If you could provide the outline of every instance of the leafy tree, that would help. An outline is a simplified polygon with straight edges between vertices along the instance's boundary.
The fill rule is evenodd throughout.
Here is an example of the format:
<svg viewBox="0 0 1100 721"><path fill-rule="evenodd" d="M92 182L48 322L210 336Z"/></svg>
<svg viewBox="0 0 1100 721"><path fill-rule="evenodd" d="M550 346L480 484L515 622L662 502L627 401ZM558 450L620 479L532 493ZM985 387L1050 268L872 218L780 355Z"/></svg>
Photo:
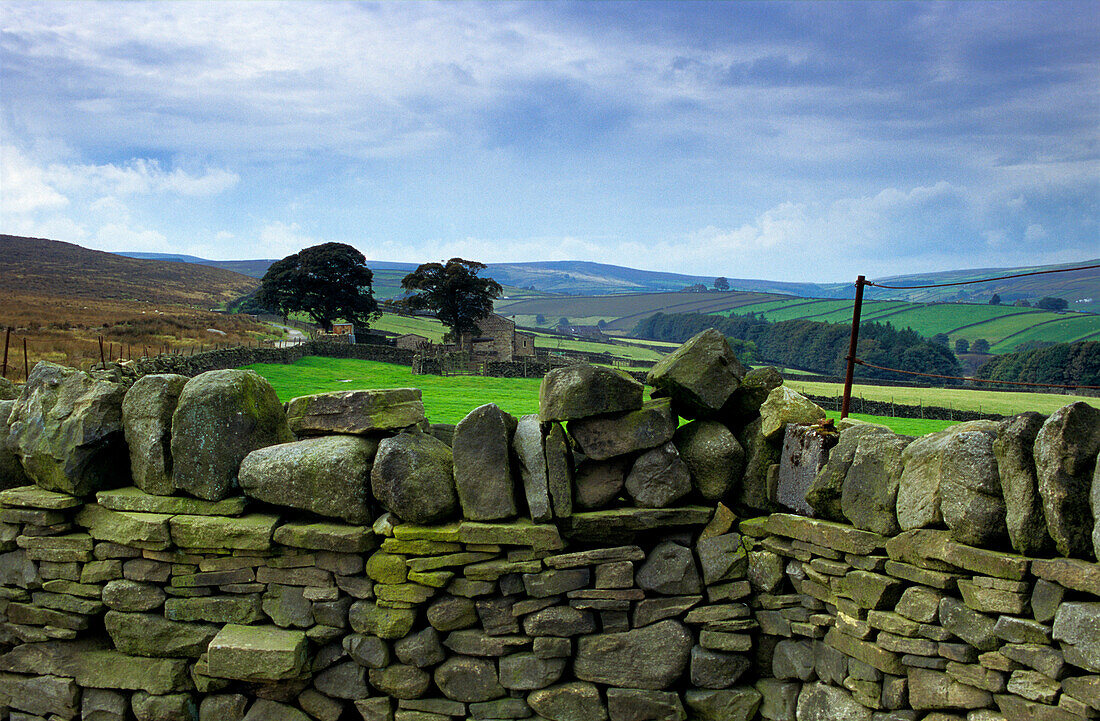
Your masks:
<svg viewBox="0 0 1100 721"><path fill-rule="evenodd" d="M477 273L486 267L483 263L453 257L444 264L436 263L422 264L413 272L405 276L401 283L402 287L415 293L403 301L409 308L434 310L439 320L450 328L456 338L465 332L477 332L477 321L488 316L493 311L493 300L501 295L502 287L494 279L478 277Z"/></svg>
<svg viewBox="0 0 1100 721"><path fill-rule="evenodd" d="M601 331L606 327L607 323L606 319L600 318L597 323L597 326Z"/></svg>
<svg viewBox="0 0 1100 721"><path fill-rule="evenodd" d="M1041 298L1036 304L1036 307L1053 311L1062 311L1067 309L1068 303L1065 299L1056 297L1048 297L1050 296Z"/></svg>
<svg viewBox="0 0 1100 721"><path fill-rule="evenodd" d="M960 338L956 340L954 345L956 354L963 354L968 352L970 344L965 338Z"/></svg>
<svg viewBox="0 0 1100 721"><path fill-rule="evenodd" d="M326 243L307 248L273 263L262 279L256 299L260 305L285 317L292 312L305 312L326 332L331 331L333 320L340 318L359 325L367 325L379 315L372 287L373 273L366 265L364 255L351 246L340 243Z"/></svg>
<svg viewBox="0 0 1100 721"><path fill-rule="evenodd" d="M971 348L971 352L978 354L987 354L989 351L989 343L985 338L980 338L975 340Z"/></svg>
<svg viewBox="0 0 1100 721"><path fill-rule="evenodd" d="M1002 300L998 293L994 293L990 299L989 304L992 305L1001 305Z"/></svg>
<svg viewBox="0 0 1100 721"><path fill-rule="evenodd" d="M1026 299L1019 299L1013 303L1013 307L1031 307L1031 303Z"/></svg>
<svg viewBox="0 0 1100 721"><path fill-rule="evenodd" d="M933 343L946 347L949 342L949 338L947 334L943 333L936 333L931 339Z"/></svg>
<svg viewBox="0 0 1100 721"><path fill-rule="evenodd" d="M536 325L544 325L546 322L546 317L542 314L536 314L535 321Z"/></svg>
<svg viewBox="0 0 1100 721"><path fill-rule="evenodd" d="M728 280L724 277L719 277L715 279L713 286L715 290L721 291L725 291L729 290L729 285Z"/></svg>

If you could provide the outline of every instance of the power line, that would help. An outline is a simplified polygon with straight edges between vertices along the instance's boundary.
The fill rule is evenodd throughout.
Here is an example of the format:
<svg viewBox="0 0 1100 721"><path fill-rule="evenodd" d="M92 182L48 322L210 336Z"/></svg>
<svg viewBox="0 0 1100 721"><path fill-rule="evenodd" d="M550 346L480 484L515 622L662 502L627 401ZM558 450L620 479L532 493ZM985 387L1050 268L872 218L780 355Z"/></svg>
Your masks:
<svg viewBox="0 0 1100 721"><path fill-rule="evenodd" d="M970 377L961 377L912 371L886 367L869 363L855 357L852 362L866 367L880 370L925 377L973 382L978 383L985 383L1066 389L1095 389L1100 390L1100 386L1075 384L1071 385L1040 383L999 380Z"/></svg>
<svg viewBox="0 0 1100 721"><path fill-rule="evenodd" d="M982 283L1024 277L1081 270L1100 269L1100 264L1038 271L965 281L921 285L903 286L884 285L871 281L864 281L863 285L886 289L921 289L964 285Z"/></svg>

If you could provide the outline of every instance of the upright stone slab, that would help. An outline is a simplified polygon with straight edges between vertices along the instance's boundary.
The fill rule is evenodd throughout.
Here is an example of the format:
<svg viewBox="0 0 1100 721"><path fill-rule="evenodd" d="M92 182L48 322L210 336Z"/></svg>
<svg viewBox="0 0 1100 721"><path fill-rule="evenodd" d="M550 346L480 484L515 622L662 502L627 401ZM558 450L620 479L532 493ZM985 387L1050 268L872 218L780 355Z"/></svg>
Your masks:
<svg viewBox="0 0 1100 721"><path fill-rule="evenodd" d="M627 374L617 370L604 367L583 364L554 369L545 375L540 386L540 407L539 418L543 421L565 421L612 413L635 410L642 408L643 386Z"/></svg>
<svg viewBox="0 0 1100 721"><path fill-rule="evenodd" d="M803 395L785 386L780 386L772 390L760 408L761 420L760 432L767 440L780 441L786 425L791 423L804 424L812 424L826 417L825 411Z"/></svg>
<svg viewBox="0 0 1100 721"><path fill-rule="evenodd" d="M1100 559L1100 460L1098 460L1092 481L1091 492L1091 508L1095 521L1092 536L1093 545L1096 559Z"/></svg>
<svg viewBox="0 0 1100 721"><path fill-rule="evenodd" d="M845 520L842 501L842 488L862 437L868 434L882 433L889 434L889 430L884 427L873 424L858 424L841 430L837 444L831 450L825 465L818 473L805 496L807 502L816 516L830 520L840 522Z"/></svg>
<svg viewBox="0 0 1100 721"><path fill-rule="evenodd" d="M187 382L179 398L172 422L172 436L173 478L176 488L199 498L215 501L225 498L236 484L240 462L252 451L266 446L293 441L283 409L270 383L251 370L218 370L204 373Z"/></svg>
<svg viewBox="0 0 1100 721"><path fill-rule="evenodd" d="M675 446L671 442L649 451L638 457L625 481L625 488L638 506L652 508L666 508L691 491L691 479L689 469L680 458Z"/></svg>
<svg viewBox="0 0 1100 721"><path fill-rule="evenodd" d="M174 374L152 374L141 377L126 393L122 405L122 420L130 457L130 466L134 485L147 493L158 495L171 495L175 489L172 479L172 459L170 447L172 419L179 397L189 378Z"/></svg>
<svg viewBox="0 0 1100 721"><path fill-rule="evenodd" d="M15 400L0 400L0 490L25 486L33 482L27 478L19 458L9 440L10 435L9 419Z"/></svg>
<svg viewBox="0 0 1100 721"><path fill-rule="evenodd" d="M826 432L815 426L801 425L788 425L784 434L777 479L776 500L783 508L805 515L812 515L812 509L806 501L806 495L827 458L829 450L837 441L835 432Z"/></svg>
<svg viewBox="0 0 1100 721"><path fill-rule="evenodd" d="M1100 451L1100 410L1082 402L1075 402L1056 411L1046 420L1036 438L1034 453L1039 484L1048 530L1060 555L1081 558L1093 558L1094 554L1091 533L1095 523L1090 505L1090 493L1097 456Z"/></svg>
<svg viewBox="0 0 1100 721"><path fill-rule="evenodd" d="M746 464L738 499L740 505L756 511L774 512L780 509L775 502L775 488L770 482L769 474L774 466L778 470L781 448L776 444L768 441L760 431L763 422L763 418L757 418L742 430L739 440L746 453Z"/></svg>
<svg viewBox="0 0 1100 721"><path fill-rule="evenodd" d="M1006 507L1006 527L1013 549L1024 555L1042 555L1052 547L1053 543L1048 533L1040 496L1033 452L1035 440L1046 418L1037 412L1027 412L1001 421L993 447L998 469L1002 496Z"/></svg>
<svg viewBox="0 0 1100 721"><path fill-rule="evenodd" d="M660 360L647 375L646 383L654 387L659 395L672 397L680 415L691 418L715 417L719 413L739 386L746 371L736 357L724 335L715 329L708 329L691 338L678 349Z"/></svg>
<svg viewBox="0 0 1100 721"><path fill-rule="evenodd" d="M843 514L855 527L888 536L895 535L900 532L896 513L897 497L902 471L902 456L905 448L914 440L910 436L900 436L890 433L867 433L860 438L844 481L841 494L841 503Z"/></svg>
<svg viewBox="0 0 1100 721"><path fill-rule="evenodd" d="M517 420L494 404L486 404L473 410L455 426L452 445L455 485L464 518L477 521L500 520L514 517L517 512L511 464L511 444L517 425Z"/></svg>
<svg viewBox="0 0 1100 721"><path fill-rule="evenodd" d="M767 366L750 369L743 377L740 384L723 409L722 417L733 426L740 427L746 425L757 417L761 406L773 389L783 385L783 379L776 367Z"/></svg>
<svg viewBox="0 0 1100 721"><path fill-rule="evenodd" d="M519 419L513 441L513 448L518 461L520 474L531 519L536 523L545 523L553 518L549 492L545 451L539 417L533 414L524 416Z"/></svg>
<svg viewBox="0 0 1100 721"><path fill-rule="evenodd" d="M129 484L128 461L123 432L121 409L125 388L120 384L96 379L84 372L43 361L35 366L19 398L12 407L9 418L9 444L20 457L26 475L43 489L85 496L101 488Z"/></svg>
<svg viewBox="0 0 1100 721"><path fill-rule="evenodd" d="M544 439L544 449L547 471L547 485L553 514L555 518L567 518L572 515L573 501L573 458L565 431L560 423L552 422Z"/></svg>
<svg viewBox="0 0 1100 721"><path fill-rule="evenodd" d="M239 479L242 490L250 497L270 504L310 511L322 516L338 518L353 524L366 524L371 521L370 502L370 484L371 462L378 447L378 440L348 435L319 437L257 449L246 456L239 469Z"/></svg>
<svg viewBox="0 0 1100 721"><path fill-rule="evenodd" d="M951 531L951 537L958 542L977 547L993 546L1006 536L1005 505L1001 494L1000 481L993 449L996 431L975 429L954 434L948 441L941 463L941 511L945 523Z"/></svg>
<svg viewBox="0 0 1100 721"><path fill-rule="evenodd" d="M957 434L972 431L996 433L998 423L994 421L973 421L958 424L942 431L919 437L905 448L902 461L904 466L899 486L897 503L898 521L902 530L936 526L944 521L941 507L941 483L944 476L943 465L944 454L949 452L952 437Z"/></svg>
<svg viewBox="0 0 1100 721"><path fill-rule="evenodd" d="M612 416L603 416L572 421L569 424L569 432L585 455L592 460L602 460L659 446L672 439L675 426L669 399L658 399L644 404L642 409Z"/></svg>
<svg viewBox="0 0 1100 721"><path fill-rule="evenodd" d="M374 496L382 506L405 521L418 524L430 524L437 523L453 515L458 508L458 500L453 475L453 460L451 448L432 436L421 433L403 433L380 442L371 473L371 483Z"/></svg>
<svg viewBox="0 0 1100 721"><path fill-rule="evenodd" d="M725 425L715 421L697 420L686 424L677 429L673 441L681 458L689 469L694 487L705 498L710 501L722 500L733 491L742 476L745 462L745 450Z"/></svg>
<svg viewBox="0 0 1100 721"><path fill-rule="evenodd" d="M412 388L340 391L299 397L290 400L287 406L288 423L291 430L299 436L338 434L349 434L358 435L404 428L418 424L425 419L420 389Z"/></svg>

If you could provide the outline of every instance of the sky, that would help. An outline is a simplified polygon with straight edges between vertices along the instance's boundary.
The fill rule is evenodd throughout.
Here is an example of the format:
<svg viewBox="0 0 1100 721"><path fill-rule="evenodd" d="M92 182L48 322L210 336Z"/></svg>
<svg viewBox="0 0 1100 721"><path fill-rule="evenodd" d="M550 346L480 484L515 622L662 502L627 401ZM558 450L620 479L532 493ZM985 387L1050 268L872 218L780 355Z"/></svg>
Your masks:
<svg viewBox="0 0 1100 721"><path fill-rule="evenodd" d="M348 242L373 260L422 263L460 257L487 262L582 260L708 276L825 282L940 270L1082 261L1100 255L1100 3L1087 2L382 2L7 2L0 4L0 232L56 239L104 250L180 253L215 259L278 258L321 242Z"/></svg>

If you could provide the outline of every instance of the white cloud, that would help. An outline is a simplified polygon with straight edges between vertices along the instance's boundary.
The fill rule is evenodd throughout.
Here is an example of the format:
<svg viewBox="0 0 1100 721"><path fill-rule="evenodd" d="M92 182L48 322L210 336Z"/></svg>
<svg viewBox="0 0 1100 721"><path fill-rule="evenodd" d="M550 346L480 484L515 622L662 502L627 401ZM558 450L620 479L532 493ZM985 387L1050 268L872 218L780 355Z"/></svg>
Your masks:
<svg viewBox="0 0 1100 721"><path fill-rule="evenodd" d="M266 223L261 229L259 234L260 250L262 257L273 258L281 258L296 253L304 248L319 244L324 241L318 240L304 233L298 223L287 224L281 221ZM239 257L231 254L230 257Z"/></svg>
<svg viewBox="0 0 1100 721"><path fill-rule="evenodd" d="M43 171L45 177L52 185L69 192L84 192L107 195L131 195L165 193L187 196L206 196L218 194L234 186L240 179L237 174L221 169L208 169L199 174L191 174L179 168L168 171L163 170L158 161L136 158L123 165L52 164Z"/></svg>
<svg viewBox="0 0 1100 721"><path fill-rule="evenodd" d="M154 230L131 227L122 223L109 223L100 227L93 238L93 246L105 250L118 250L152 252L170 252L173 248L164 235Z"/></svg>
<svg viewBox="0 0 1100 721"><path fill-rule="evenodd" d="M23 214L41 210L56 209L67 205L70 201L52 186L47 172L33 163L15 146L5 144L0 147L0 210L5 214Z"/></svg>

